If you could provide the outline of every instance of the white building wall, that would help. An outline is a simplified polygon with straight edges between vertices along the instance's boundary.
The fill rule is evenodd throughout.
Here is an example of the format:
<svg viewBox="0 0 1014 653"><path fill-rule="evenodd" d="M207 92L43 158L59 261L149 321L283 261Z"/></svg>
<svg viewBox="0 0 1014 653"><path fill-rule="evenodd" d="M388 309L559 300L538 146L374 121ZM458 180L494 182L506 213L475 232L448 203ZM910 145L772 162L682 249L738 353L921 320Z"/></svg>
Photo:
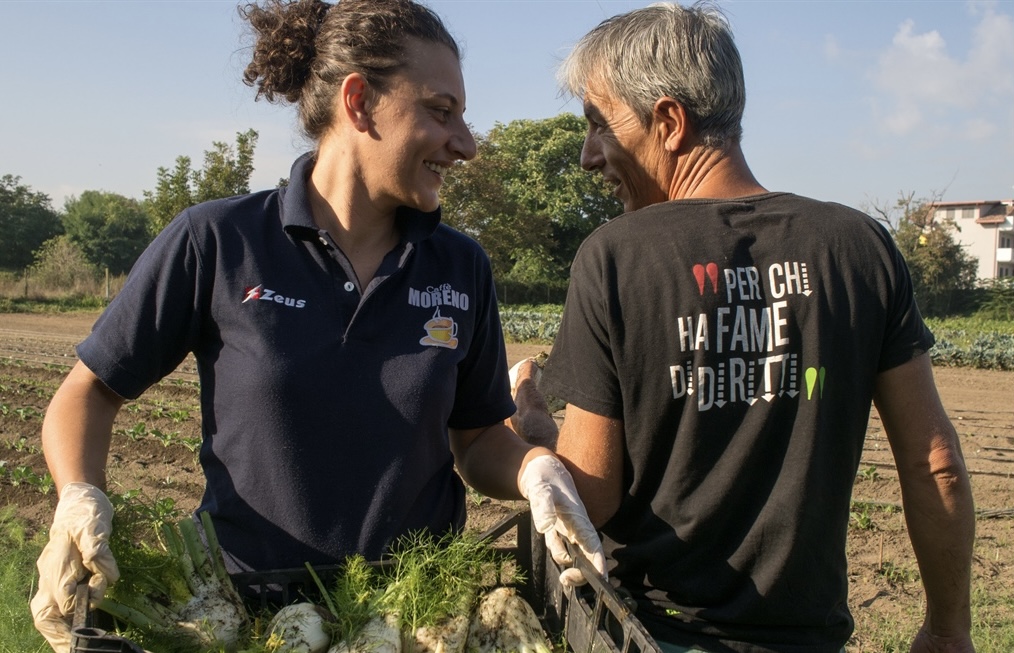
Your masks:
<svg viewBox="0 0 1014 653"><path fill-rule="evenodd" d="M960 230L953 233L956 242L960 243L964 247L966 254L978 260L977 279L987 279L995 277L996 263L997 234L996 225L988 224L979 224L975 221L979 216L978 208L970 206L968 207L949 207L937 209L935 216L938 221L944 218L945 213L949 213Z"/></svg>

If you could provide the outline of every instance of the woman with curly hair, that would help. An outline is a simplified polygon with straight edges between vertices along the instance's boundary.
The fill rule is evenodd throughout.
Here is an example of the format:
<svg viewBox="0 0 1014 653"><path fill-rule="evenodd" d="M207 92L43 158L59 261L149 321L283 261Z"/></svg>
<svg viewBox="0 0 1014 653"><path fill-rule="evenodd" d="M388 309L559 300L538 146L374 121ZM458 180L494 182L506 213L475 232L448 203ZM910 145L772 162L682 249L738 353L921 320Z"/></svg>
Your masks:
<svg viewBox="0 0 1014 653"><path fill-rule="evenodd" d="M257 38L244 77L261 98L294 104L313 150L295 160L287 187L198 204L177 216L140 257L126 284L77 351L79 360L53 399L43 426L44 453L60 495L49 542L38 563L41 587L31 603L37 626L58 652L70 646L67 623L76 584L90 572L93 600L119 575L107 542L112 526L104 470L114 418L124 401L138 396L193 353L200 373L203 442L199 453L207 484L198 510L210 513L231 572L338 563L352 553L379 560L397 537L422 529L437 535L462 529L465 521L465 482L488 497L531 500L536 525L558 553L562 534L604 566L600 545L569 475L550 450L528 444L503 423L514 411L490 262L476 242L440 223L439 190L451 167L476 155L476 144L464 120L465 92L458 45L435 13L411 0L271 1L241 9Z"/></svg>

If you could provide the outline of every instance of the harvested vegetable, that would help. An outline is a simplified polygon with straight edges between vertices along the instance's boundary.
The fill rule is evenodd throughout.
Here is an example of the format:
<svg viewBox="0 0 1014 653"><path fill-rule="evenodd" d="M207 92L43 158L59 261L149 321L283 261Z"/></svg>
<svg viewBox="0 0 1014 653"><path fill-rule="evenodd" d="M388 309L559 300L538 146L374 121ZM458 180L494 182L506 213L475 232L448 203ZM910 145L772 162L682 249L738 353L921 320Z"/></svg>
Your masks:
<svg viewBox="0 0 1014 653"><path fill-rule="evenodd" d="M439 624L417 628L413 634L404 640L402 649L406 653L462 653L465 649L470 623L470 613L443 618Z"/></svg>
<svg viewBox="0 0 1014 653"><path fill-rule="evenodd" d="M550 653L552 649L545 635L541 625L531 606L510 587L498 587L490 590L481 597L470 626L465 651L471 653Z"/></svg>
<svg viewBox="0 0 1014 653"><path fill-rule="evenodd" d="M438 539L425 534L414 534L400 539L393 545L390 557L381 566L372 566L360 557L349 558L330 591L323 590L326 602L337 622L339 639L352 651L367 623L376 628L381 624L388 625L395 614L401 634L401 650L423 653L434 651L462 651L467 637L468 622L483 583L484 574L493 567L497 555L488 542L470 534L448 535Z"/></svg>
<svg viewBox="0 0 1014 653"><path fill-rule="evenodd" d="M149 649L165 653L182 653L236 650L244 638L249 620L244 604L228 576L211 519L205 512L200 515L207 543L206 549L192 517L176 521L142 512L139 504L120 499L117 503L113 526L121 531L110 541L121 570L121 579L108 590L98 609L110 614L125 627L125 636ZM155 538L157 545L149 544Z"/></svg>
<svg viewBox="0 0 1014 653"><path fill-rule="evenodd" d="M351 641L343 641L331 647L326 653L400 653L402 649L402 637L398 615L390 614L383 616L376 616L369 620L358 632Z"/></svg>
<svg viewBox="0 0 1014 653"><path fill-rule="evenodd" d="M268 626L269 642L275 642L271 650L277 653L325 653L331 643L331 635L329 631L329 612L311 602L302 602L282 607L271 620Z"/></svg>
<svg viewBox="0 0 1014 653"><path fill-rule="evenodd" d="M306 565L320 592L318 600L285 606L273 614L258 614L251 620L224 567L214 527L207 513L200 515L207 543L206 549L193 518L180 519L171 504L148 506L119 497L114 503L116 510L112 545L122 573L120 581L110 588L99 607L119 620L118 633L157 653L310 653L447 653L507 651L526 653L548 653L550 649L533 610L511 589L488 590L493 584L515 581L505 569L504 559L489 542L474 534L450 534L440 538L414 533L395 542L387 559L369 563L361 556L349 556L327 587L310 565Z"/></svg>

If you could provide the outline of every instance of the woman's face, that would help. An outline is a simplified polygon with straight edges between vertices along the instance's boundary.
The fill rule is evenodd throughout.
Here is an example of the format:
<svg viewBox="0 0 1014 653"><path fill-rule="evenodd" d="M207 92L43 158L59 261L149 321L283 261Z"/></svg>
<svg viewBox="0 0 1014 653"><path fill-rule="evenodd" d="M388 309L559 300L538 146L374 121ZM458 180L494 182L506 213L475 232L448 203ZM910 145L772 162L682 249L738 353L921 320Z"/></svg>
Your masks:
<svg viewBox="0 0 1014 653"><path fill-rule="evenodd" d="M439 205L438 195L444 176L456 161L474 158L476 151L475 141L463 118L465 107L465 90L459 61L451 50L442 44L410 39L406 46L406 65L388 79L388 89L378 94L371 112L371 139L359 164L373 204L382 211L392 211L399 206L409 206L425 211L435 210Z"/></svg>

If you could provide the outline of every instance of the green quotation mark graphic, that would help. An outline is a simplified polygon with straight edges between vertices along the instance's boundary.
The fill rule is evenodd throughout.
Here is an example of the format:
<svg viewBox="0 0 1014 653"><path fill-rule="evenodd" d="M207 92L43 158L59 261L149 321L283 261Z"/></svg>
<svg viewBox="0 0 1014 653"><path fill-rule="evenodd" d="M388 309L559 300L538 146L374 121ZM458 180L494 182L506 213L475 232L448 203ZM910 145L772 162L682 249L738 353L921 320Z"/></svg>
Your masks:
<svg viewBox="0 0 1014 653"><path fill-rule="evenodd" d="M819 383L819 388L818 397L822 397L826 371L825 367L816 368L810 367L805 370L805 377L807 389L807 400L813 399L813 393L815 386Z"/></svg>

